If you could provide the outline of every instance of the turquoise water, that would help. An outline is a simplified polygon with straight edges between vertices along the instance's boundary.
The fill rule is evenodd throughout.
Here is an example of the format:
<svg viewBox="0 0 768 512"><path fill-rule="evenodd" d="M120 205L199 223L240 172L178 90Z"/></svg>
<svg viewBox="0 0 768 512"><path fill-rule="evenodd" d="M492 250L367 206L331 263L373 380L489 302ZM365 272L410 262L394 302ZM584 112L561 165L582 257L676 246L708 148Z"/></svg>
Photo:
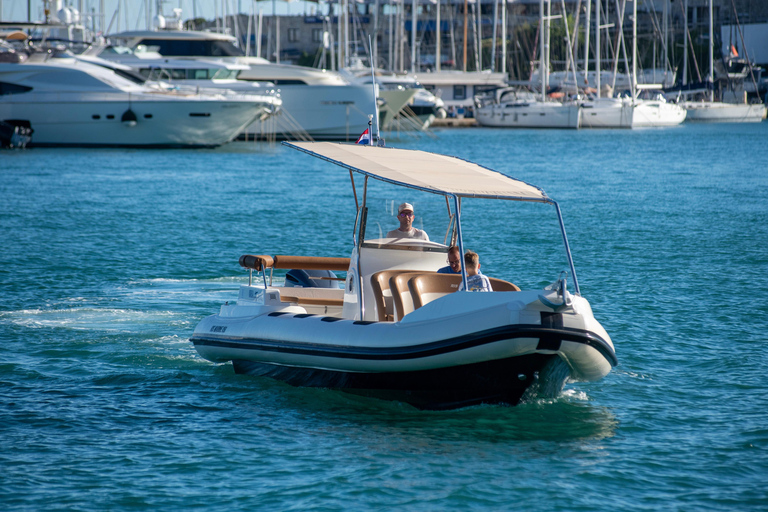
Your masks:
<svg viewBox="0 0 768 512"><path fill-rule="evenodd" d="M768 122L757 125L688 126L659 130L551 132L450 129L425 137L387 143L461 156L542 187L562 208L583 295L614 340L620 364L602 382L569 384L559 398L511 407L483 406L448 412L422 412L400 403L384 402L321 389L298 389L268 379L235 375L230 365L215 365L199 358L188 340L197 322L234 297L247 275L236 262L243 253L348 255L354 210L348 172L279 145L236 143L214 150L36 150L0 152L0 498L2 510L640 510L768 510L768 194ZM526 275L536 262L521 255L534 248L548 263L550 250L560 249L553 210L542 205L511 219L488 207L467 203L477 234L468 236L468 244L480 253L484 272L529 286L556 279L560 265ZM428 198L416 207L435 240ZM539 219L542 227L523 237L519 230Z"/></svg>

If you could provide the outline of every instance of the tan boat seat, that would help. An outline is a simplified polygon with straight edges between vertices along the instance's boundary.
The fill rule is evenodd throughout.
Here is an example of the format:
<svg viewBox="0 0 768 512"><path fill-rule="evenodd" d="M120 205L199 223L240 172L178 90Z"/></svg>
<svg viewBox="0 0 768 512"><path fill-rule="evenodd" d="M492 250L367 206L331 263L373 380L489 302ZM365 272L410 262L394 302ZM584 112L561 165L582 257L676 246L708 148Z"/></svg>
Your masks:
<svg viewBox="0 0 768 512"><path fill-rule="evenodd" d="M413 278L420 275L431 275L435 272L426 272L422 271L418 272L402 273L390 278L390 287L396 314L395 321L401 321L403 317L411 312L415 309L409 285L409 281Z"/></svg>
<svg viewBox="0 0 768 512"><path fill-rule="evenodd" d="M521 291L521 289L516 285L510 282L501 279L495 278L489 278L493 292L516 291Z"/></svg>
<svg viewBox="0 0 768 512"><path fill-rule="evenodd" d="M394 269L396 270L387 270L374 273L371 277L371 282L377 313L378 321L394 321L394 315L395 311L390 286L390 278L402 273L410 273L414 270Z"/></svg>
<svg viewBox="0 0 768 512"><path fill-rule="evenodd" d="M461 281L461 274L436 274L422 274L414 276L409 282L409 287L412 298L414 309L417 309L428 303L449 293L457 291Z"/></svg>
<svg viewBox="0 0 768 512"><path fill-rule="evenodd" d="M408 283L412 297L414 309L417 309L430 302L450 293L457 291L461 282L461 275L453 274L422 274L413 276ZM514 291L520 291L520 288L510 282L496 278L489 278L493 292Z"/></svg>

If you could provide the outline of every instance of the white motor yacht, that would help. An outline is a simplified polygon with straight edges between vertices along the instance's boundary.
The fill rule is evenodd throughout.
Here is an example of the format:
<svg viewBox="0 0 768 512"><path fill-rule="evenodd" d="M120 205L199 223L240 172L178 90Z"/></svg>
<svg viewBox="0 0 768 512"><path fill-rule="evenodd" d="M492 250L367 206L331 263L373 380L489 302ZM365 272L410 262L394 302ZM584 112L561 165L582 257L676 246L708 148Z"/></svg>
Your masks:
<svg viewBox="0 0 768 512"><path fill-rule="evenodd" d="M257 123L249 129L258 132L273 130L276 137L285 139L306 138L329 140L355 140L368 126L368 113L374 107L375 98L373 89L369 86L351 84L337 73L329 71L291 65L275 64L259 57L246 57L243 51L236 46L236 38L227 35L205 32L173 30L133 31L109 35L110 40L120 41L138 55L142 52L147 51L174 58L212 58L247 65L248 69L238 72L237 79L242 81L271 82L278 88L282 102L281 113L273 120L275 126L262 127Z"/></svg>
<svg viewBox="0 0 768 512"><path fill-rule="evenodd" d="M214 362L232 362L235 372L270 377L298 386L331 388L374 397L402 401L422 409L450 409L485 403L514 405L528 398L557 396L567 381L594 381L602 378L618 363L610 336L594 317L589 303L581 296L559 206L540 189L465 160L421 151L325 142L283 143L348 170L355 193L356 213L350 257L243 255L239 264L252 272L248 283L241 286L237 300L221 306L219 313L201 320L190 339L200 356ZM507 207L520 225L520 211L531 213L537 232L544 226L538 206L553 206L565 252L558 260L568 267L552 285L523 290L508 280L489 278L493 292L471 292L465 264L459 275L435 272L445 264L450 244L464 253L462 218L471 216L469 203L479 200L502 200L493 208L502 216ZM393 186L398 191L445 199L448 226L445 243L407 238L384 238L375 216L382 188ZM543 254L521 255L521 271L537 274ZM271 279L281 269L288 270L281 285ZM493 244L504 243L502 233L496 233ZM527 276L529 282L540 282L539 277ZM336 272L347 272L343 279Z"/></svg>
<svg viewBox="0 0 768 512"><path fill-rule="evenodd" d="M379 96L389 103L395 104L394 98L405 93L406 101L392 116L388 116L382 124L382 129L389 130L406 130L410 129L425 130L431 126L435 119L445 119L447 114L443 100L425 88L418 81L415 77L405 74L398 74L381 70L375 70L375 79L379 92ZM360 62L357 66L346 68L342 71L359 83L371 85L373 79L370 68L365 68Z"/></svg>
<svg viewBox="0 0 768 512"><path fill-rule="evenodd" d="M273 96L206 94L164 87L159 84L147 85L142 77L108 62L96 59L86 62L68 54L34 53L23 63L0 63L0 121L22 124L32 129L30 146L80 146L173 147L213 147L229 142L257 118L268 115L275 103Z"/></svg>
<svg viewBox="0 0 768 512"><path fill-rule="evenodd" d="M110 46L96 51L99 56L132 68L149 82L160 82L170 87L191 90L198 92L215 94L230 93L255 96L258 101L263 101L264 97L270 97L272 102L271 115L275 116L279 113L282 101L273 83L266 82L248 81L236 79L239 73L250 68L246 65L214 59L197 58L193 59L183 59L166 58L151 52L143 52L137 55L127 48ZM240 139L249 137L268 138L273 134L268 128L267 116L260 116L239 135ZM86 60L90 59L87 54L77 57Z"/></svg>

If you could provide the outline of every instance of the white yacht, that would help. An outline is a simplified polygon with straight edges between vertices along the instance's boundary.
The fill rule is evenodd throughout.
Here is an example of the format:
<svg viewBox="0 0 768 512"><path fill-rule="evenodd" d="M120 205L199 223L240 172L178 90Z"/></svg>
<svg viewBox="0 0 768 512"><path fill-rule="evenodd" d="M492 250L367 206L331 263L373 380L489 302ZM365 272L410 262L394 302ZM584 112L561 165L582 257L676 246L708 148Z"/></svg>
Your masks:
<svg viewBox="0 0 768 512"><path fill-rule="evenodd" d="M379 92L379 96L389 103L396 103L390 100L405 92L407 100L395 114L382 123L382 129L395 130L410 129L425 130L431 126L435 119L445 119L447 114L443 100L428 90L413 76L378 70L374 73ZM372 81L371 70L361 66L351 68L347 68L343 71L359 83L370 85Z"/></svg>
<svg viewBox="0 0 768 512"><path fill-rule="evenodd" d="M269 115L275 103L273 96L204 94L191 90L171 89L158 84L148 85L142 77L98 58L88 62L75 58L72 54L34 53L24 62L0 64L0 121L19 123L32 128L30 146L80 146L173 147L213 147L229 142L258 117Z"/></svg>
<svg viewBox="0 0 768 512"><path fill-rule="evenodd" d="M549 35L550 18L544 16L544 0L540 1L540 29L539 63L540 73L539 96L528 93L523 97L514 88L502 88L496 91L492 101L485 103L479 100L475 115L478 124L483 126L519 128L563 128L578 129L581 123L581 105L573 101L558 101L555 96L565 99L564 93L548 94L549 82L549 46L544 44Z"/></svg>
<svg viewBox="0 0 768 512"><path fill-rule="evenodd" d="M237 79L239 73L250 68L246 65L214 59L181 59L165 58L155 53L145 51L136 56L129 48L108 46L94 52L102 58L128 66L150 82L158 82L174 88L187 88L199 92L219 94L227 93L255 95L261 98L268 96L272 97L271 120L279 113L282 102L274 84L267 82L246 81ZM269 138L272 134L265 121L269 117L261 116L239 134L239 139L258 138ZM89 60L89 55L87 51L80 59Z"/></svg>
<svg viewBox="0 0 768 512"><path fill-rule="evenodd" d="M682 102L681 106L687 110L686 121L695 122L726 122L730 123L753 122L758 123L763 121L766 117L766 108L765 104L750 104L746 103L738 104L707 100L699 101L691 101Z"/></svg>
<svg viewBox="0 0 768 512"><path fill-rule="evenodd" d="M687 111L679 105L667 102L663 95L659 93L654 98L648 99L635 99L633 108L632 123L632 128L643 127L653 127L676 126L682 123L686 118Z"/></svg>
<svg viewBox="0 0 768 512"><path fill-rule="evenodd" d="M707 91L699 91L699 94L706 94L706 99L694 100L686 97L686 101L681 102L681 106L687 110L686 120L693 122L722 122L735 123L748 122L760 122L766 118L766 107L764 103L752 104L746 103L746 96L743 103L729 103L715 100L714 93L714 67L715 59L714 55L713 12L713 6L710 0L709 5L709 69L707 80L709 87ZM742 67L741 79L742 83L752 63L745 62L746 66Z"/></svg>
<svg viewBox="0 0 768 512"><path fill-rule="evenodd" d="M368 114L374 105L374 92L370 86L354 85L335 72L298 66L271 63L262 58L245 56L244 52L236 46L236 38L218 33L172 30L155 31L134 31L109 35L110 40L120 41L140 56L142 52L154 52L164 57L217 59L249 66L237 74L237 81L271 82L278 87L282 103L281 113L274 120L275 127L261 127L258 122L250 128L254 131L274 130L275 137L288 139L305 138L329 140L355 140L368 126Z"/></svg>
<svg viewBox="0 0 768 512"><path fill-rule="evenodd" d="M492 101L485 102L478 97L478 106L475 110L475 117L479 125L492 127L527 128L560 128L575 129L579 128L582 112L579 104L573 102L563 103L556 101L542 101L536 98L532 92L522 91L509 87L496 90Z"/></svg>
<svg viewBox="0 0 768 512"><path fill-rule="evenodd" d="M632 128L633 113L634 108L630 98L596 97L585 99L581 104L582 110L580 127L585 128Z"/></svg>

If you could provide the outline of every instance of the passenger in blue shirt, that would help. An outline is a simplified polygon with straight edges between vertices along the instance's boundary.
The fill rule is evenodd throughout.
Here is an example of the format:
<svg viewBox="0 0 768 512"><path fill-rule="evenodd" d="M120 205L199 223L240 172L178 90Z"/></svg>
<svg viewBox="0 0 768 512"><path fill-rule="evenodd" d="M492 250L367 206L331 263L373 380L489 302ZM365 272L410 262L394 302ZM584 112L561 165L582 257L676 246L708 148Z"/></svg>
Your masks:
<svg viewBox="0 0 768 512"><path fill-rule="evenodd" d="M459 249L457 246L451 246L448 251L447 262L450 265L438 269L437 273L448 274L461 274L461 257Z"/></svg>
<svg viewBox="0 0 768 512"><path fill-rule="evenodd" d="M479 273L480 264L478 254L472 251L467 251L464 256L464 263L466 268L467 278L467 289L470 291L489 292L493 291L489 279L485 276ZM463 281L459 286L458 291L464 290Z"/></svg>

